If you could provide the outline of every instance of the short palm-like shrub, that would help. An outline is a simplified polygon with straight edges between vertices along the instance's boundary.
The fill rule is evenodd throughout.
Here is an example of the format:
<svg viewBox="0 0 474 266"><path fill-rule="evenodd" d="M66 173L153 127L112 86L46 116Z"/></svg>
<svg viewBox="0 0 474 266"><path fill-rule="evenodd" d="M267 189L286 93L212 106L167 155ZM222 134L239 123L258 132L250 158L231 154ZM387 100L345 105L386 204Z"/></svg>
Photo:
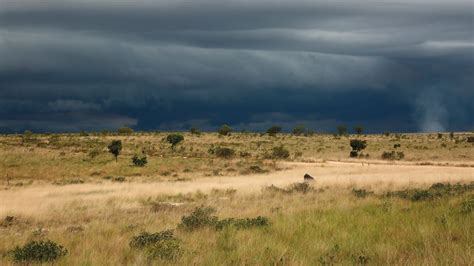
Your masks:
<svg viewBox="0 0 474 266"><path fill-rule="evenodd" d="M63 256L64 256L68 253L67 249L60 245L50 240L42 240L40 241L32 241L28 243L22 247L17 247L11 251L11 254L13 261L23 263L41 263L52 262Z"/></svg>

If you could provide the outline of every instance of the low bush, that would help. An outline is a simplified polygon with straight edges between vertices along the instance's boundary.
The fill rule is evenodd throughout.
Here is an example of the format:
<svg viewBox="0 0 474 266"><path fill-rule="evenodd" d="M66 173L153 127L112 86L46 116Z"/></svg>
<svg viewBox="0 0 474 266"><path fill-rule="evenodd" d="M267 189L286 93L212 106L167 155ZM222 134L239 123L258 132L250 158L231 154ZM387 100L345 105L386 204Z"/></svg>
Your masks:
<svg viewBox="0 0 474 266"><path fill-rule="evenodd" d="M147 163L147 156L145 155L139 155L135 154L132 158L132 163L136 166L140 167L144 167Z"/></svg>
<svg viewBox="0 0 474 266"><path fill-rule="evenodd" d="M151 245L146 248L145 253L148 259L158 259L156 258L167 260L174 260L178 258L183 252L182 245L181 247L181 243L182 242L177 239L168 239L170 240L160 241Z"/></svg>
<svg viewBox="0 0 474 266"><path fill-rule="evenodd" d="M360 198L365 198L370 195L374 194L373 192L365 190L366 189L352 189L352 194L357 197Z"/></svg>
<svg viewBox="0 0 474 266"><path fill-rule="evenodd" d="M386 196L393 197L397 197L414 201L421 201L435 199L444 198L442 197L461 195L468 192L474 191L474 181L469 184L458 184L452 185L448 183L436 183L427 189L410 189L390 192L386 193Z"/></svg>
<svg viewBox="0 0 474 266"><path fill-rule="evenodd" d="M275 147L272 149L271 158L272 159L286 159L290 156L290 152L282 145L280 146Z"/></svg>
<svg viewBox="0 0 474 266"><path fill-rule="evenodd" d="M237 229L245 229L253 227L260 227L269 225L269 219L265 217L259 216L255 218L242 218L244 219L229 218L221 220L216 223L215 227L217 230L221 230L226 227L231 226L236 228Z"/></svg>
<svg viewBox="0 0 474 266"><path fill-rule="evenodd" d="M474 136L470 136L469 137L468 136L466 140L469 144L470 143L474 144Z"/></svg>
<svg viewBox="0 0 474 266"><path fill-rule="evenodd" d="M470 195L470 197L464 200L461 204L461 212L464 213L471 213L474 209L474 195Z"/></svg>
<svg viewBox="0 0 474 266"><path fill-rule="evenodd" d="M10 251L13 261L23 263L41 263L52 262L67 254L68 253L67 249L60 245L50 240L43 240L39 241L32 241L28 243L22 247L17 247L11 251Z"/></svg>
<svg viewBox="0 0 474 266"><path fill-rule="evenodd" d="M201 228L207 226L211 226L215 225L218 220L217 216L212 215L215 211L215 209L211 207L198 207L188 216L183 216L181 220L181 222L178 226L178 228L181 228L190 231Z"/></svg>
<svg viewBox="0 0 474 266"><path fill-rule="evenodd" d="M130 247L137 249L143 248L150 245L155 244L161 241L166 240L174 239L174 235L173 230L166 230L161 232L155 233L142 232L138 235L133 237L129 243Z"/></svg>
<svg viewBox="0 0 474 266"><path fill-rule="evenodd" d="M390 152L384 151L381 156L382 159L387 160L402 160L404 157L405 156L403 152L398 152L392 151Z"/></svg>
<svg viewBox="0 0 474 266"><path fill-rule="evenodd" d="M229 159L235 156L235 150L231 149L233 148L221 147L216 147L215 149L214 147L213 154L220 158Z"/></svg>

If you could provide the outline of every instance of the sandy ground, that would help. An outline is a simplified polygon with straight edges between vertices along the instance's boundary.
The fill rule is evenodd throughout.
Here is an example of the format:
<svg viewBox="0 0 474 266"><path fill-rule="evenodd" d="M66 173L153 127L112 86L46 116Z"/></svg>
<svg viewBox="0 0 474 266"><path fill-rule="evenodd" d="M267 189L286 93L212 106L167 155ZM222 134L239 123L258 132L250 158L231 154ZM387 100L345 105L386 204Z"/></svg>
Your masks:
<svg viewBox="0 0 474 266"><path fill-rule="evenodd" d="M411 165L375 164L327 161L323 163L284 163L292 169L266 174L250 175L231 177L204 177L184 182L172 182L168 181L148 183L129 182L121 183L113 183L109 182L67 185L63 186L49 185L36 185L0 191L0 216L15 214L22 214L31 215L58 208L63 208L72 202L101 202L113 199L120 199L121 201L136 202L140 199L156 196L162 194L174 194L200 191L208 192L214 189L224 189L231 188L236 189L240 193L258 193L265 186L273 185L283 187L296 182L302 182L305 172L311 175L317 179L313 184L317 187L335 186L346 187L364 187L376 191L381 190L423 186L438 182L474 182L474 168L470 167L427 166Z"/></svg>

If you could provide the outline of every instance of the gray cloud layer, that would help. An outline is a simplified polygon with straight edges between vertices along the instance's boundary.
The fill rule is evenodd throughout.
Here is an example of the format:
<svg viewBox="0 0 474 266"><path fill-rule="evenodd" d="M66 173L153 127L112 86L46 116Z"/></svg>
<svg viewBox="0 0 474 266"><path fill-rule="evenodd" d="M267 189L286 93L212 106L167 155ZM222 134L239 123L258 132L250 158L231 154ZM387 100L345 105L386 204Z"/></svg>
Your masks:
<svg viewBox="0 0 474 266"><path fill-rule="evenodd" d="M226 1L218 0L196 1L20 1L0 0L0 130L13 131L31 127L42 130L67 130L111 128L122 122L142 128L185 127L195 123L210 128L224 122L247 128L260 128L272 123L290 125L301 122L318 129L329 129L340 123L363 123L371 130L473 130L474 94L474 62L473 7L472 1L354 1Z"/></svg>

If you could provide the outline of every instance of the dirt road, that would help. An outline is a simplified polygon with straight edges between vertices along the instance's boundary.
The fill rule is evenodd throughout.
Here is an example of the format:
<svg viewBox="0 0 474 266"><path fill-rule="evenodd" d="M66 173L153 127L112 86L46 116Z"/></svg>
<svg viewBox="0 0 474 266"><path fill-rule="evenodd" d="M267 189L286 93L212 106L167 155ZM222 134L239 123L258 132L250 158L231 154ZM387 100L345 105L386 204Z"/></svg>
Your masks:
<svg viewBox="0 0 474 266"><path fill-rule="evenodd" d="M303 175L307 173L315 177L314 186L318 187L333 186L350 187L350 186L365 187L372 190L379 190L428 185L437 182L474 182L474 168L468 167L427 166L411 165L373 164L329 161L322 163L284 163L290 169L266 174L250 175L230 177L204 177L184 182L172 182L168 181L148 183L129 182L121 183L102 182L61 186L51 185L34 185L26 187L0 191L0 216L15 213L34 213L56 208L60 208L71 202L104 201L117 198L121 201L137 202L138 199L161 194L174 194L200 191L208 192L214 189L225 189L230 188L237 189L239 193L253 193L261 191L262 187L272 185L283 187L293 183L303 181Z"/></svg>

